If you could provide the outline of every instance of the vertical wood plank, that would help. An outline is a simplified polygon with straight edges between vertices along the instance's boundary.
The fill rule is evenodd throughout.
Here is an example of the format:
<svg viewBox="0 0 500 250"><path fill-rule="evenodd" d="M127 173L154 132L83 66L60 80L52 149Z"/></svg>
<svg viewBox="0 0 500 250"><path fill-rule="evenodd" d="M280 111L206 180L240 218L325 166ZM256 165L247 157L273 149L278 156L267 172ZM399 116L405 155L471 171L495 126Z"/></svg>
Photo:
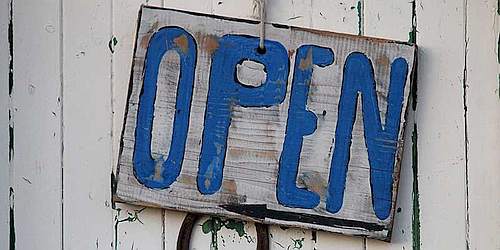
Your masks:
<svg viewBox="0 0 500 250"><path fill-rule="evenodd" d="M112 91L113 129L112 138L113 172L116 173L117 160L120 147L121 132L123 127L124 115L129 86L133 53L137 27L138 15L141 4L145 4L155 6L162 6L162 0L149 1L145 0L124 1L113 0L112 5L113 18L112 23L112 35L108 44L112 52L112 79L111 77ZM114 212L115 225L114 229L115 233L114 245L118 249L162 249L163 241L163 210L154 208L144 208L125 204L116 204L116 208Z"/></svg>
<svg viewBox="0 0 500 250"><path fill-rule="evenodd" d="M500 79L500 63L498 55L499 23L498 4L495 0L483 1L477 1L467 0L467 51L465 92L468 148L468 184L469 224L470 249L500 249L500 240L498 236L500 229L500 153Z"/></svg>
<svg viewBox="0 0 500 250"><path fill-rule="evenodd" d="M163 244L165 250L175 250L177 246L177 241L180 228L185 217L186 213L177 211L163 210L164 214L164 223L163 227L164 233L164 246ZM186 10L190 11L213 14L213 1L182 0L163 0L163 6L167 8ZM210 245L210 241L204 242L198 242L191 239L191 246L193 249L197 249L197 245L201 249L206 249Z"/></svg>
<svg viewBox="0 0 500 250"><path fill-rule="evenodd" d="M358 34L358 9L356 7L358 2L354 0L344 1L337 0L333 1L315 0L275 0L266 2L266 22L279 23L301 27L305 27L345 33ZM270 245L271 249L281 249L281 245L293 249L293 247L302 245L303 249L363 249L363 239L335 234L320 232L314 232L310 230L293 229L283 230L277 226L270 226ZM244 18L252 18L259 19L258 12L258 8L254 11L253 7L256 2L251 0L239 1L229 4L227 3L231 1L224 1L214 0L214 14L227 15ZM295 238L291 237L293 235L297 236Z"/></svg>
<svg viewBox="0 0 500 250"><path fill-rule="evenodd" d="M363 27L362 19L364 14L363 13L362 1L356 0L311 0L311 4L312 8L311 13L311 28L351 34L360 34L361 30L359 29Z"/></svg>
<svg viewBox="0 0 500 250"><path fill-rule="evenodd" d="M409 41L409 35L412 30L412 1L384 0L365 0L364 7L364 32L366 36L371 36L403 41Z"/></svg>
<svg viewBox="0 0 500 250"><path fill-rule="evenodd" d="M176 250L178 235L184 219L187 213L176 211L164 210L164 250ZM205 247L208 244L204 244Z"/></svg>
<svg viewBox="0 0 500 250"><path fill-rule="evenodd" d="M112 168L111 136L112 132L111 97L111 54L108 44L111 34L111 2L104 0L90 0L88 1L70 1L64 2L63 11L64 35L63 39L64 43L63 71L64 79L63 93L64 113L64 156L63 160L64 216L64 249L111 249L113 244L113 215L111 207L111 189L110 176Z"/></svg>
<svg viewBox="0 0 500 250"><path fill-rule="evenodd" d="M291 0L279 0L275 1L266 1L266 21L276 23L341 32L356 34L358 22L357 12L352 10L351 6L356 6L357 1L333 1L311 0L289 1ZM283 246L291 249L295 246L302 246L302 249L363 249L363 239L350 237L335 234L321 232L317 233L310 230L293 229L283 230L277 226L269 226L270 234L270 249L279 249ZM214 5L214 14L218 14L227 15L244 18L252 18L259 19L258 12L258 8L254 11L253 7L254 1L246 0L227 4L231 1L221 1L215 0Z"/></svg>
<svg viewBox="0 0 500 250"><path fill-rule="evenodd" d="M198 12L205 13L212 13L213 8L212 7L212 0L199 1L193 0L163 0L163 3L164 7L169 8L183 10Z"/></svg>
<svg viewBox="0 0 500 250"><path fill-rule="evenodd" d="M467 249L466 234L466 172L464 111L463 94L465 46L464 25L464 1L460 0L441 1L427 0L418 0L416 4L417 22L417 39L419 47L418 84L418 100L416 115L418 142L418 179L420 203L420 226L421 240L420 245L422 249Z"/></svg>
<svg viewBox="0 0 500 250"><path fill-rule="evenodd" d="M311 27L312 23L311 15L312 11L312 0L278 0L270 1L266 0L266 19L268 22L277 23L296 26L301 27Z"/></svg>
<svg viewBox="0 0 500 250"><path fill-rule="evenodd" d="M310 28L352 34L359 34L361 31L360 26L362 26L362 9L357 5L362 2L354 0L343 1L339 0L332 1L320 0L311 0L307 1L303 1L305 6L308 6L308 15L305 15L304 20L308 20L308 23L304 26ZM313 244L313 249L336 249L351 250L364 249L364 239L357 237L353 237L323 232L313 232L311 234L311 240ZM298 6L292 6L292 8L300 9L305 8ZM356 122L355 126L360 126L360 122Z"/></svg>
<svg viewBox="0 0 500 250"><path fill-rule="evenodd" d="M8 249L9 243L9 198L10 178L9 169L10 171L9 152L9 106L9 99L10 101L9 91L10 52L9 48L10 44L8 33L8 29L10 21L10 0L1 0L0 3L0 83L0 112L2 115L0 118L0 140L2 144L0 147L0 171L0 249Z"/></svg>
<svg viewBox="0 0 500 250"><path fill-rule="evenodd" d="M240 0L236 1L232 0L212 0L212 10L214 14L224 16L234 17L248 19L256 19L260 20L258 7L256 4L258 0Z"/></svg>
<svg viewBox="0 0 500 250"><path fill-rule="evenodd" d="M366 249L412 249L412 216L413 212L412 203L412 184L413 180L412 171L412 137L414 118L415 114L410 105L408 110L405 134L405 146L403 152L398 194L391 243L387 243L379 241L367 239L366 245ZM412 2L393 0L365 0L364 7L364 33L368 36L388 38L407 42L409 33L412 29Z"/></svg>
<svg viewBox="0 0 500 250"><path fill-rule="evenodd" d="M139 11L142 4L154 6L162 6L161 0L149 1L143 0L125 1L113 0L113 31L110 39L108 45L112 51L112 85L113 133L113 168L116 170L118 155L120 148L121 134L123 126L125 109L130 81L130 75L136 35Z"/></svg>
<svg viewBox="0 0 500 250"><path fill-rule="evenodd" d="M62 242L61 189L61 121L60 37L61 27L59 22L60 18L60 1L13 1L13 43L14 47L13 68L14 79L11 100L11 110L14 148L12 154L12 165L13 171L12 180L13 190L15 197L14 223L15 229L15 249L61 249Z"/></svg>
<svg viewBox="0 0 500 250"><path fill-rule="evenodd" d="M333 250L356 250L365 249L365 244L364 239L357 237L347 236L334 234L326 232L317 232L317 238L315 246L312 250L332 249ZM313 237L314 233L313 231ZM314 236L313 240L314 241Z"/></svg>

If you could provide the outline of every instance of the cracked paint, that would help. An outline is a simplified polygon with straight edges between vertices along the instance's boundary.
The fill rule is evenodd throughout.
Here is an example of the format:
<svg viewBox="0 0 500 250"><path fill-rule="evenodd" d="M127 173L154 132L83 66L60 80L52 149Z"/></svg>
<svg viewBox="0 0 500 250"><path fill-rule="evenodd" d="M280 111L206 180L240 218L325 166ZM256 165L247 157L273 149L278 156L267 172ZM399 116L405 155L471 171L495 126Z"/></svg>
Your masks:
<svg viewBox="0 0 500 250"><path fill-rule="evenodd" d="M145 224L139 219L139 214L145 210L147 208L142 208L137 210L133 210L133 212L127 212L127 217L122 219L118 219L119 216L122 209L119 208L115 209L118 212L115 216L115 223L114 227L115 227L114 233L115 233L114 237L114 241L113 244L114 250L118 250L118 243L119 245L118 238L118 227L120 223L129 222L131 223L137 221L141 223L141 224Z"/></svg>

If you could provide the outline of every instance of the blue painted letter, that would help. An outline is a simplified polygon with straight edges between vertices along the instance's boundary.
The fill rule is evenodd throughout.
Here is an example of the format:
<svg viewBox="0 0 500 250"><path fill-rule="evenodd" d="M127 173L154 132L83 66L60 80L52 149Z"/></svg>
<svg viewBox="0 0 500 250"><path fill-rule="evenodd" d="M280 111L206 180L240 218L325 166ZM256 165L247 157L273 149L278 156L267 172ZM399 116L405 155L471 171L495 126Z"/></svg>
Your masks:
<svg viewBox="0 0 500 250"><path fill-rule="evenodd" d="M133 158L135 175L141 183L150 188L168 188L176 179L180 172L184 155L188 128L189 128L189 118L193 88L197 52L195 40L191 35L181 28L175 27L166 27L157 31L151 38L146 55L145 64L143 85L139 101L137 120L135 135L135 145ZM172 50L177 52L180 57L180 71L172 133L172 137L168 157L156 160L152 158L151 151L151 145L154 110L154 105L156 96L158 72L161 61L166 52Z"/></svg>
<svg viewBox="0 0 500 250"><path fill-rule="evenodd" d="M218 191L221 187L227 143L228 132L231 120L231 110L233 106L254 107L267 107L282 103L285 97L289 65L287 50L278 42L266 40L264 44L267 52L260 54L257 50L259 43L259 38L239 35L225 35L219 41L219 48L213 53L207 103L205 114L203 137L197 180L198 189L203 194L212 194ZM244 60L252 60L263 64L267 73L266 81L258 87L251 87L240 84L237 79L236 66Z"/></svg>
<svg viewBox="0 0 500 250"><path fill-rule="evenodd" d="M370 167L370 178L372 201L375 214L380 219L386 219L390 213L392 202L393 168L395 160L400 121L404 96L404 90L408 68L406 60L402 58L395 59L391 65L390 81L387 99L387 112L384 126L382 127L377 99L373 68L370 60L362 53L354 52L347 57L344 69L342 87L338 110L338 119L335 134L335 146L331 164L327 202L327 210L333 213L338 212L342 206L344 193L347 169L349 160L353 126L356 116L358 93L361 93L364 133Z"/></svg>
<svg viewBox="0 0 500 250"><path fill-rule="evenodd" d="M316 130L317 122L317 116L312 112L307 110L306 106L313 70L313 65L324 67L333 63L334 55L331 49L312 45L304 45L298 48L295 61L295 66L291 93L285 139L279 163L279 169L277 183L277 198L280 204L289 207L310 209L316 207L319 203L320 199L319 195L304 188L298 188L296 184L299 162L303 140L303 136L310 135Z"/></svg>

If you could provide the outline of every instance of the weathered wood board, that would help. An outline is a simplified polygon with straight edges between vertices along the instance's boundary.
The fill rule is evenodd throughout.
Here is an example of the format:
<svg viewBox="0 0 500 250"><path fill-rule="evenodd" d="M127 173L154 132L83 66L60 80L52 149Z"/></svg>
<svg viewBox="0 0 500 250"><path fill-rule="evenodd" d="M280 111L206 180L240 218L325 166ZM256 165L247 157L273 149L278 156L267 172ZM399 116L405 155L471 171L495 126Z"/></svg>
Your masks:
<svg viewBox="0 0 500 250"><path fill-rule="evenodd" d="M115 198L126 202L192 212L222 215L267 223L304 227L386 240L390 238L400 166L405 116L416 47L406 43L319 31L266 23L265 51L258 50L258 22L143 6L140 19L118 169L118 180Z"/></svg>

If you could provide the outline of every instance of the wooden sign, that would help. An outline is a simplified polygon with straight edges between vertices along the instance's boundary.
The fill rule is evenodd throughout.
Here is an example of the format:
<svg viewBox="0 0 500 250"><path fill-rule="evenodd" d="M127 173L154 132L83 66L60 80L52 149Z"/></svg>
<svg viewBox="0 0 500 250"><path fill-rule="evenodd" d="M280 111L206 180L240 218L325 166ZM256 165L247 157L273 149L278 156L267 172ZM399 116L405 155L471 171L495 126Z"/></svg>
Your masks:
<svg viewBox="0 0 500 250"><path fill-rule="evenodd" d="M121 148L116 198L126 202L192 212L227 216L267 223L302 227L389 240L392 226L403 143L404 117L407 105L416 46L399 42L319 31L266 23L265 50L259 49L258 22L164 9L143 7L138 30L130 90Z"/></svg>

